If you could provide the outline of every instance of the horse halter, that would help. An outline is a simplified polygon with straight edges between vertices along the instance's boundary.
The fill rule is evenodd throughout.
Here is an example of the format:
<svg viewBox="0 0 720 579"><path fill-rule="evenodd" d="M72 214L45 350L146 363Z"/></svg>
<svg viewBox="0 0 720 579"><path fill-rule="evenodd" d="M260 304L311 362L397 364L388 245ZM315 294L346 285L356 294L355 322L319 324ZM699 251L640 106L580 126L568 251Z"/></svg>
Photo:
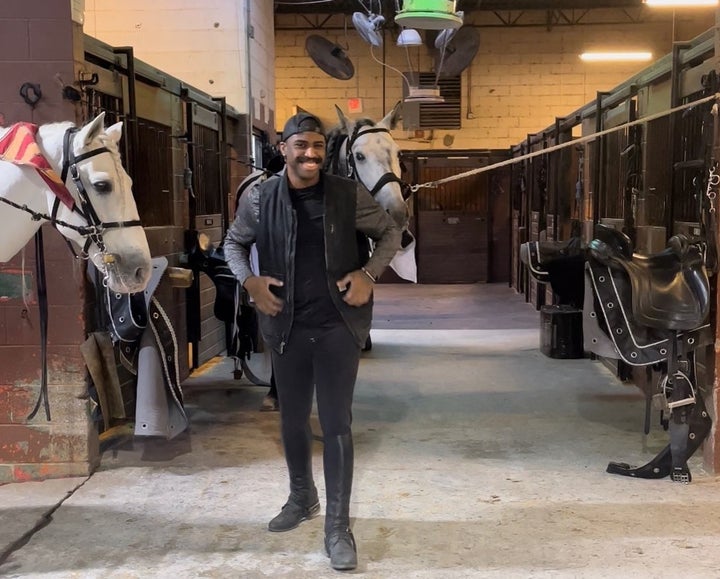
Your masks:
<svg viewBox="0 0 720 579"><path fill-rule="evenodd" d="M391 133L387 128L375 126L369 121L359 121L355 126L352 133L348 138L346 153L347 177L352 178L357 172L352 147L360 136L375 133ZM389 171L383 174L372 188L368 187L357 173L357 179L370 193L374 197L387 183L396 182L400 185L403 199L407 200L411 193L410 185L404 182L394 173ZM366 130L360 132L361 127L370 127Z"/></svg>
<svg viewBox="0 0 720 579"><path fill-rule="evenodd" d="M97 148L77 156L74 154L73 143L77 128L70 128L65 132L63 144L63 162L61 178L64 184L69 173L78 192L80 207L75 203L73 210L86 220L88 226L72 226L57 219L57 212L61 201L56 197L53 207L50 221L55 225L60 224L73 229L86 238L81 254L76 256L84 259L88 259L88 250L91 244L95 243L103 256L103 260L106 265L114 262L114 256L107 253L102 234L106 229L141 226L141 220L136 220L105 222L101 221L94 208L79 173L78 163L100 154L106 153L110 154L110 150L106 147Z"/></svg>

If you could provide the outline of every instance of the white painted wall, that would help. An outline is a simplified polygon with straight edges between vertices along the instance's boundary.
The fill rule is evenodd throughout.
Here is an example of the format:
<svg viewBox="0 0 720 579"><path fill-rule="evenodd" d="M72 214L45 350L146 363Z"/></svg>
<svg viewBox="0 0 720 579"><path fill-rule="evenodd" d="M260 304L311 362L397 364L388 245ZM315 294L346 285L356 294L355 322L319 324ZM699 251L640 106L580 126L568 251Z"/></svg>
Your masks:
<svg viewBox="0 0 720 579"><path fill-rule="evenodd" d="M114 46L129 45L134 47L136 57L162 70L213 96L225 96L229 104L241 112L249 112L248 97L249 84L255 104L254 117L269 123L271 112L275 109L273 4L269 1L255 0L85 0L84 32ZM247 41L247 8L249 4L253 38ZM248 65L252 73L248 84ZM260 102L265 105L262 117Z"/></svg>
<svg viewBox="0 0 720 579"><path fill-rule="evenodd" d="M407 52L395 46L395 32L387 29L384 48L371 49L343 17L274 15L271 0L85 0L85 32L113 45L132 45L141 59L215 96L225 96L229 104L242 112L248 112L248 62L252 73L250 81L255 118L279 128L298 106L315 112L329 125L336 123L335 103L347 112L347 100L359 96L363 101L363 116L380 119L402 96L401 76L389 67L407 71L409 58L415 70L432 71L433 57L425 46ZM585 49L625 46L650 49L658 58L670 52L673 40L687 40L712 27L714 10L706 9L674 14L670 11L643 14L642 20L614 26L599 23L610 11L590 11L581 25L546 27L542 10L523 17L537 20L534 26L512 27L486 26L494 16L479 12L468 15L466 23L480 25L481 47L471 66L463 74L462 130L428 130L421 141L402 131L395 134L405 148L445 148L444 142L452 142L452 148L504 148L514 145L594 99L598 90L611 90L648 64L584 64L576 56ZM320 70L305 52L305 38L310 34L321 34L345 48L355 67L355 76L347 81L338 81ZM250 5L252 32L248 54L246 16L247 1Z"/></svg>
<svg viewBox="0 0 720 579"><path fill-rule="evenodd" d="M583 25L546 28L543 11L536 11L537 25L518 27L482 27L491 17L482 13L471 13L465 22L480 24L480 50L462 77L462 130L426 130L422 139L411 138L411 133L399 131L395 135L405 149L445 149L445 137L450 134L453 149L506 148L553 124L556 117L564 117L596 98L597 91L612 89L652 63L586 64L577 57L583 50L621 47L648 48L658 59L672 51L672 40L687 40L711 28L713 9L703 9L676 16L674 24L671 11L644 16L643 23L631 22L620 25L593 24L592 18L599 20L614 16L606 11L593 11ZM326 22L323 29L312 29L305 18L285 15L276 17L276 95L279 120L286 117L298 106L315 112L326 122L337 123L333 105L337 104L347 113L347 98L363 98L363 116L379 119L402 97L402 78L391 67L405 71L409 70L408 57L415 71L433 71L433 57L426 45L407 51L395 45L397 33L386 30L384 47L372 49L347 22L347 33L342 17ZM346 82L334 79L319 69L304 51L305 38L310 34L321 34L342 47L355 65L355 76Z"/></svg>

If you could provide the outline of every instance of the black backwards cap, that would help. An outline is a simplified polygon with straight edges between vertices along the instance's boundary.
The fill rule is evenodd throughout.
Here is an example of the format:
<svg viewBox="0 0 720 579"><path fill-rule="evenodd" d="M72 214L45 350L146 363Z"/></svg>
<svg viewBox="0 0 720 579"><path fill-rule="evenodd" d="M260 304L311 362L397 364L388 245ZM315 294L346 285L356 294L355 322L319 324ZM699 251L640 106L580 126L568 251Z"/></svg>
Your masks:
<svg viewBox="0 0 720 579"><path fill-rule="evenodd" d="M286 123L283 130L281 140L284 142L293 135L304 132L316 132L324 135L324 130L322 124L318 118L311 114L304 112L300 112L289 118Z"/></svg>

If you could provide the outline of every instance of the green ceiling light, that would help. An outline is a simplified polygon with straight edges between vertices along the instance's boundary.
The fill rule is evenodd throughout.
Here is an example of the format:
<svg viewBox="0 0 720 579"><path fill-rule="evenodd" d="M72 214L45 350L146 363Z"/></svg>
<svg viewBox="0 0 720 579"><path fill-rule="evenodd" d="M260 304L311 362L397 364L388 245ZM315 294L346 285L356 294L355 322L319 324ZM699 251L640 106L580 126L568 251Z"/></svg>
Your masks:
<svg viewBox="0 0 720 579"><path fill-rule="evenodd" d="M454 0L404 0L402 9L400 9L395 17L396 24L408 28L435 30L441 30L451 28L459 28L463 24L462 12L455 12L456 3Z"/></svg>

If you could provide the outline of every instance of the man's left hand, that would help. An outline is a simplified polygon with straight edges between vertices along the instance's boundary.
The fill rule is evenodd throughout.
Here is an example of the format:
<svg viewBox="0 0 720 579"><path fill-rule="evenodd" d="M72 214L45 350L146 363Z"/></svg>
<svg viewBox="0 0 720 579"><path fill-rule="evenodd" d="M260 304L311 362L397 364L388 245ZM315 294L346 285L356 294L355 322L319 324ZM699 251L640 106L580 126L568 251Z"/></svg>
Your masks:
<svg viewBox="0 0 720 579"><path fill-rule="evenodd" d="M369 301L372 294L374 284L367 274L361 270L356 270L349 273L341 279L336 282L339 291L344 292L343 300L349 305L357 307L364 305Z"/></svg>

